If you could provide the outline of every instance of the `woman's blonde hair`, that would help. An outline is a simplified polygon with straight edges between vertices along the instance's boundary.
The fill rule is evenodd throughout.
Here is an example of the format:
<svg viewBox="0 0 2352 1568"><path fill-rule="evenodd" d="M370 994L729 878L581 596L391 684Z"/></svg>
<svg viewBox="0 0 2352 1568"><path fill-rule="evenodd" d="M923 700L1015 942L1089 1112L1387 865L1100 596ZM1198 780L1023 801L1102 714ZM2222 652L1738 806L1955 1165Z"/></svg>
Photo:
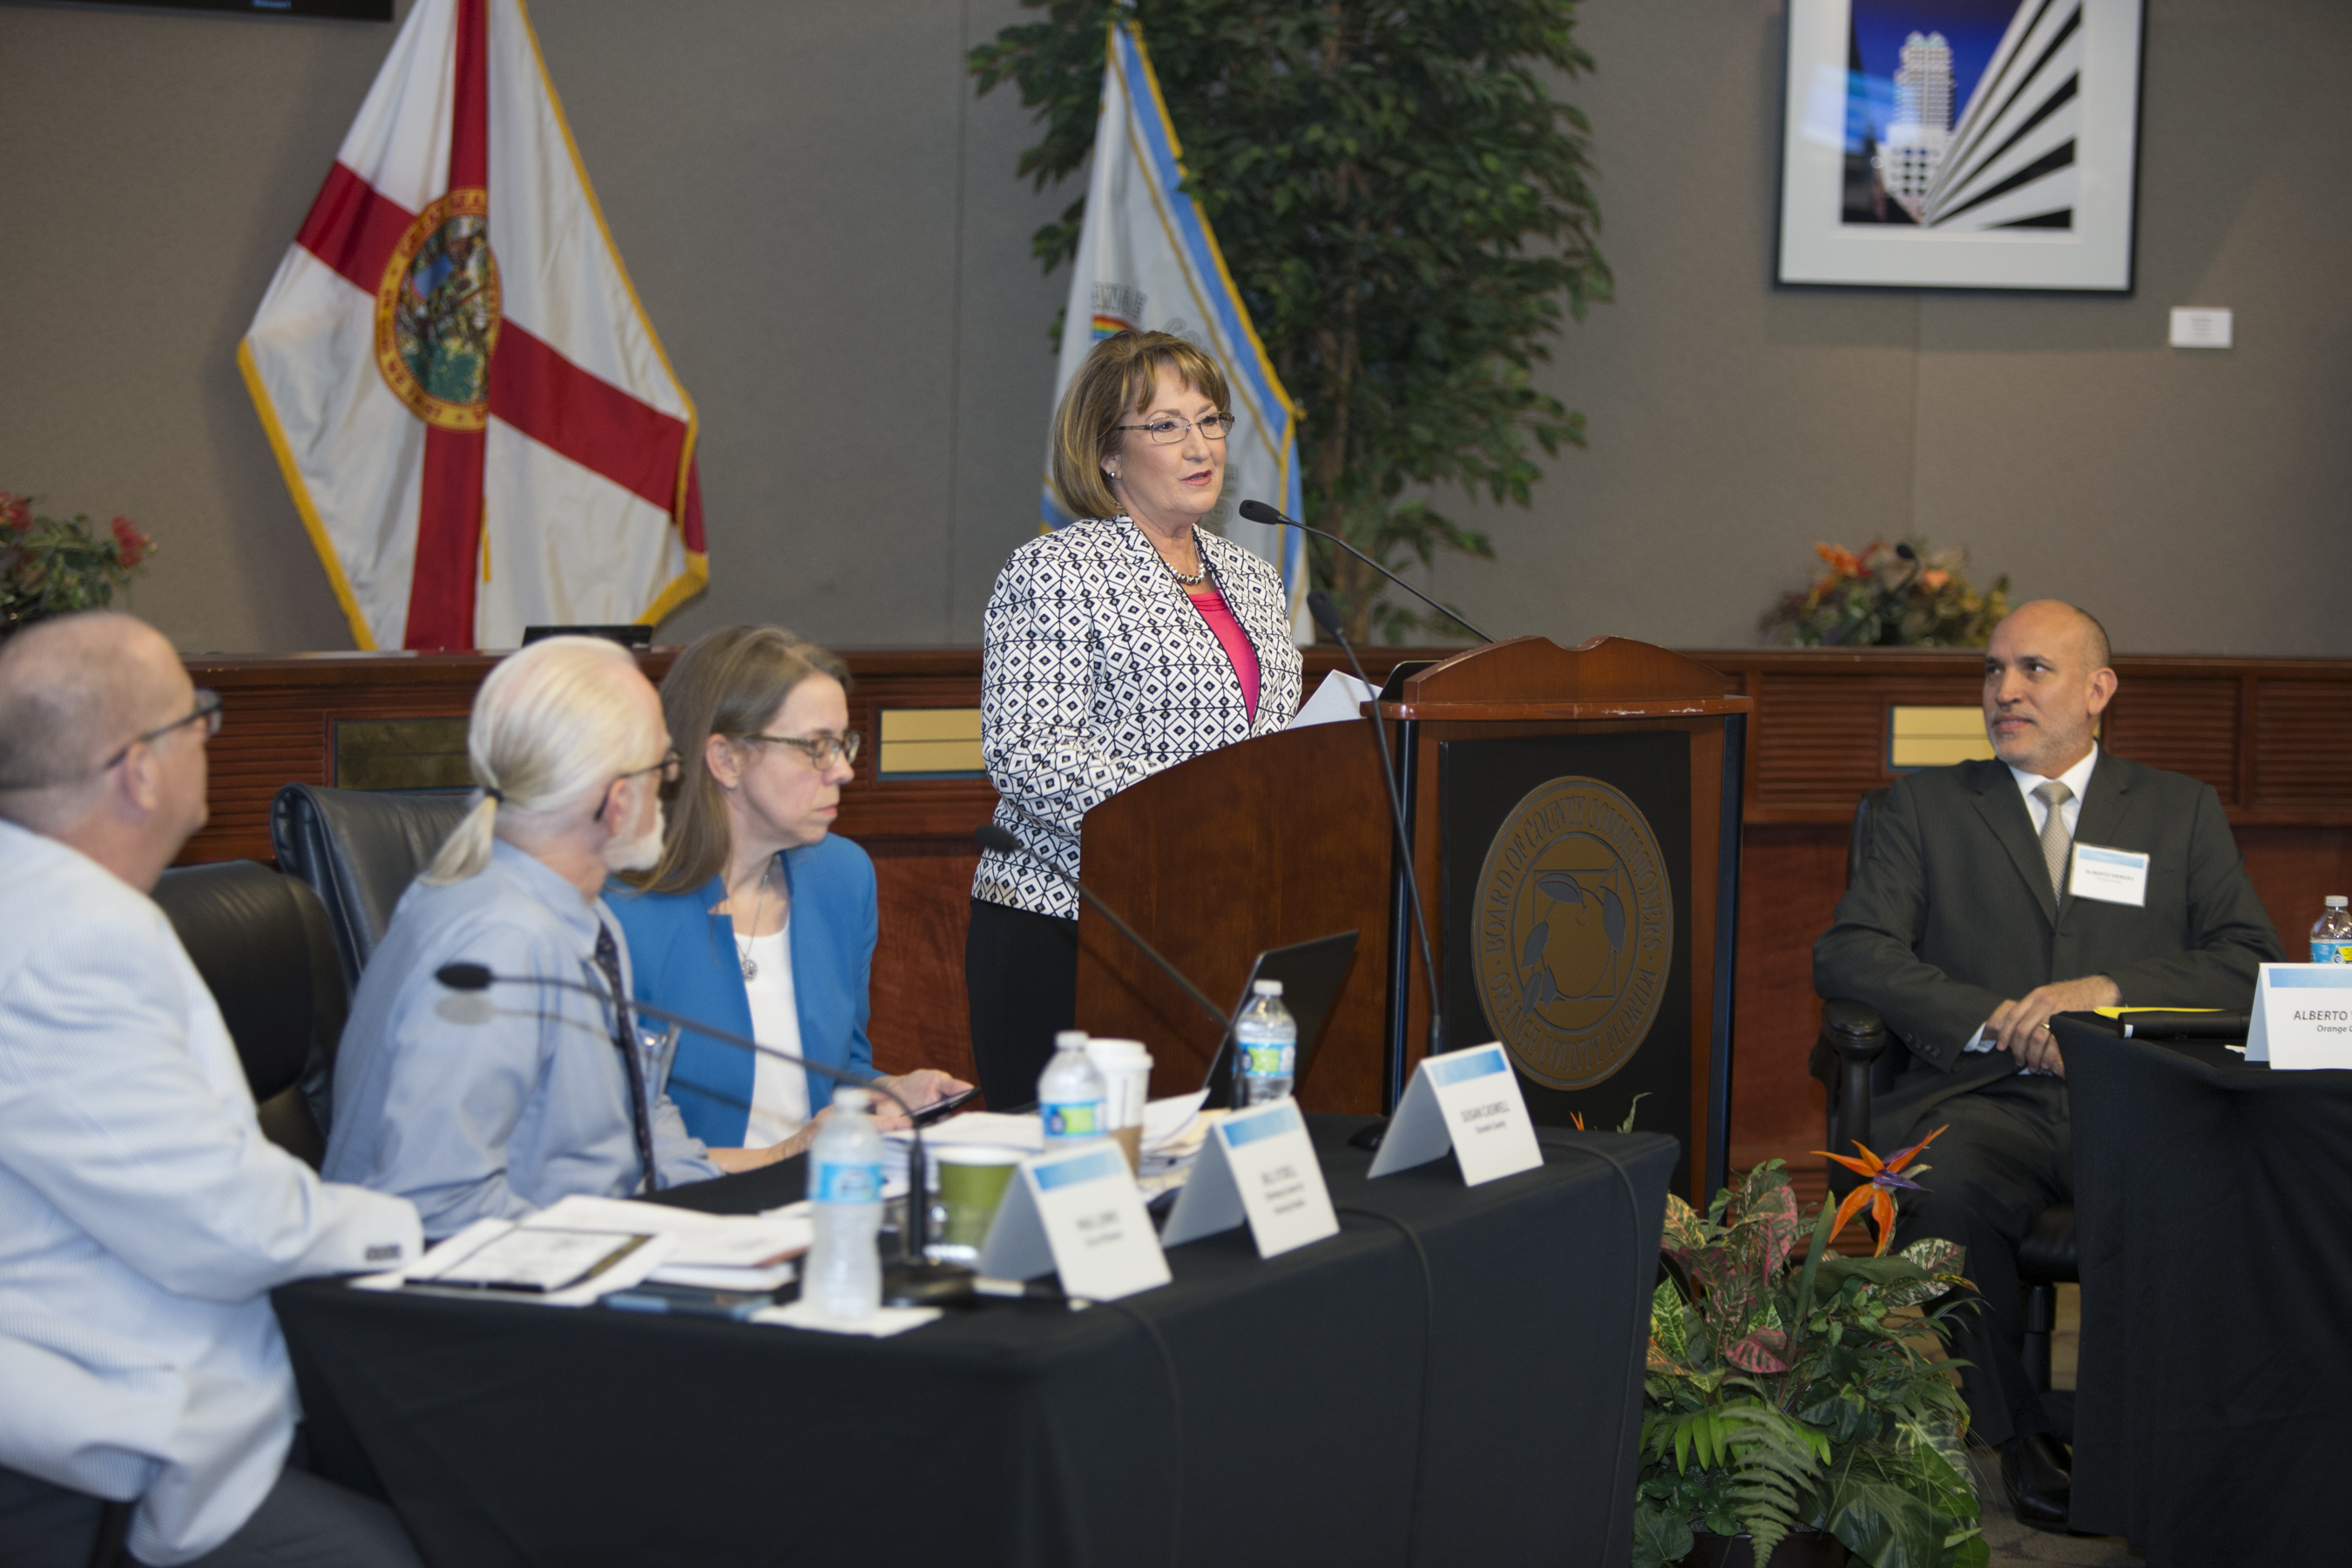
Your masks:
<svg viewBox="0 0 2352 1568"><path fill-rule="evenodd" d="M1117 427L1147 406L1161 367L1173 371L1186 387L1209 399L1222 413L1232 411L1227 384L1216 363L1193 343L1167 332L1129 331L1116 332L1095 346L1065 393L1054 419L1051 483L1062 506L1076 518L1112 518L1124 510L1103 473L1102 461L1118 451L1121 433ZM1076 323L1066 323L1066 330L1081 330Z"/></svg>
<svg viewBox="0 0 2352 1568"><path fill-rule="evenodd" d="M669 814L663 855L651 872L626 879L650 892L678 893L698 890L725 868L731 847L731 834L723 791L709 770L707 740L714 734L732 739L762 732L795 689L804 680L822 674L848 688L848 668L837 656L787 631L771 626L736 626L710 632L682 652L660 687L664 713L681 761L679 780Z"/></svg>
<svg viewBox="0 0 2352 1568"><path fill-rule="evenodd" d="M438 851L423 879L436 884L476 876L488 865L497 827L509 820L545 818L605 789L622 773L645 766L661 742L658 728L646 706L616 700L615 676L636 668L633 656L615 643L593 637L554 637L534 644L501 660L484 681L473 704L467 736L469 765L480 795Z"/></svg>

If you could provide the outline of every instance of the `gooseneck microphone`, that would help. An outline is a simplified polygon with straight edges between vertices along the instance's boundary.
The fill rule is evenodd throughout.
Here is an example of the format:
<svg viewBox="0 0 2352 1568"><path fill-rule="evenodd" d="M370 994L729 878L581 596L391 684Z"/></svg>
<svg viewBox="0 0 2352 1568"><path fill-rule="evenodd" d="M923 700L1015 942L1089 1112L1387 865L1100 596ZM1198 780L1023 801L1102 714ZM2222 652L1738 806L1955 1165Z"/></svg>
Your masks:
<svg viewBox="0 0 2352 1568"><path fill-rule="evenodd" d="M720 1042L797 1066L828 1079L885 1096L908 1118L910 1137L909 1191L903 1236L904 1262L886 1277L886 1295L894 1305L914 1304L958 1290L970 1270L925 1260L929 1216L929 1180L920 1131L913 1109L895 1090L846 1070L818 1063L681 1014L633 999L628 1011L692 1031ZM610 1006L614 1001L604 985L548 976L500 974L479 963L459 961L438 967L435 976L445 987L460 992L484 992L496 984L548 985L589 995Z"/></svg>
<svg viewBox="0 0 2352 1568"><path fill-rule="evenodd" d="M1402 868L1407 888L1429 993L1428 1056L1444 1052L1440 998L1421 894L1384 722L1379 718L1377 700L1367 715L1379 744L1382 774ZM1318 626L1342 647L1360 682L1370 686L1353 646L1348 638L1334 603L1322 589L1309 592L1306 601Z"/></svg>
<svg viewBox="0 0 2352 1568"><path fill-rule="evenodd" d="M1237 510L1241 518L1265 525L1288 527L1324 539L1344 550L1454 623L1459 625L1484 643L1496 641L1452 610L1441 605L1339 535L1293 520L1264 502L1247 499L1240 502ZM1332 629L1318 616L1318 623L1328 632Z"/></svg>
<svg viewBox="0 0 2352 1568"><path fill-rule="evenodd" d="M975 837L983 847L1008 857L1024 857L1062 880L1108 920L1123 937L1169 977L1227 1034L1232 1030L1233 1019L1080 879L1049 859L1033 850L1018 837L992 821L975 829ZM1017 805L1007 801L1013 811L1043 828L1045 825ZM1222 1035L1215 1051L1221 1054L1224 1044Z"/></svg>

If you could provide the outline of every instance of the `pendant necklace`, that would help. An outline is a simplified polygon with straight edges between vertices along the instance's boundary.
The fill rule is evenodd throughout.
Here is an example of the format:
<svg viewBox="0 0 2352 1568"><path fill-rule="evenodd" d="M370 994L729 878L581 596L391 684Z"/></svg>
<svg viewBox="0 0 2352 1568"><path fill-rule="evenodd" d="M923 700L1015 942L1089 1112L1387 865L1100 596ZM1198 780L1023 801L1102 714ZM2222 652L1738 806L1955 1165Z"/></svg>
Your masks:
<svg viewBox="0 0 2352 1568"><path fill-rule="evenodd" d="M1205 553L1199 549L1198 537L1196 532L1194 536L1197 571L1190 575L1176 570L1163 554L1160 558L1164 566L1179 584L1189 589L1200 586L1205 580L1207 574Z"/></svg>
<svg viewBox="0 0 2352 1568"><path fill-rule="evenodd" d="M759 965L750 952L750 943L754 938L747 933L740 939L744 944L739 953L742 977L748 983L756 979L759 973ZM764 892L769 870L763 868L751 927L755 931L764 905Z"/></svg>

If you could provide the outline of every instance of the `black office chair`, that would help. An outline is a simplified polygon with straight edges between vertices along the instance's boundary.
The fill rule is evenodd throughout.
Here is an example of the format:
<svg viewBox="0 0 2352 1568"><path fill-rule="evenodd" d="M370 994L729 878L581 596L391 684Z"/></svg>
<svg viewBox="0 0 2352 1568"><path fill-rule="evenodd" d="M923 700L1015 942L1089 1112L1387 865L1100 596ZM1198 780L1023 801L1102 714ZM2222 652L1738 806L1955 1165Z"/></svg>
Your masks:
<svg viewBox="0 0 2352 1568"><path fill-rule="evenodd" d="M470 807L471 795L376 793L290 784L280 789L271 806L271 837L279 868L308 884L325 904L348 989L355 993L363 966L382 939L400 898Z"/></svg>
<svg viewBox="0 0 2352 1568"><path fill-rule="evenodd" d="M315 1168L320 1165L331 1110L332 1065L347 1010L347 993L326 910L310 887L252 861L235 861L166 870L153 892L221 1010L244 1067L265 1136Z"/></svg>
<svg viewBox="0 0 2352 1568"><path fill-rule="evenodd" d="M1856 1142L1871 1144L1871 1099L1888 1090L1910 1059L1900 1047L1889 1052L1890 1034L1874 1008L1849 999L1823 998L1822 1030L1810 1058L1810 1071L1828 1088L1828 1148L1847 1154ZM2051 1337L2056 1324L2056 1284L2079 1282L2074 1206L2062 1203L2042 1213L2019 1247L2017 1264L2025 1292L2022 1361L2033 1388L2046 1394L2051 1384ZM1852 883L1865 858L1887 791L1869 791L1858 801L1849 838L1848 885ZM1830 1165L1832 1193L1842 1197L1860 1179L1843 1167Z"/></svg>

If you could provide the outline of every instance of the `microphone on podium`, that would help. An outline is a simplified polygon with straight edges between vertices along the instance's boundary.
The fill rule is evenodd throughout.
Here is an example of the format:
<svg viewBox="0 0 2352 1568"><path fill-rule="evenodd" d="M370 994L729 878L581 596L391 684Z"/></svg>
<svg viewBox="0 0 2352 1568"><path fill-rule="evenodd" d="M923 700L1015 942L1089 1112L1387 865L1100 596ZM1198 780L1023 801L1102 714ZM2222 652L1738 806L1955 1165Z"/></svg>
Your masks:
<svg viewBox="0 0 2352 1568"><path fill-rule="evenodd" d="M1367 714L1380 749L1382 773L1396 841L1429 992L1428 1056L1440 1055L1444 1048L1440 998L1421 894L1384 723L1379 718L1376 700ZM1318 626L1343 648L1357 677L1368 689L1370 685L1330 597L1321 589L1309 592L1306 601ZM1404 1085L1392 1081L1385 1087L1391 1107L1400 1102Z"/></svg>
<svg viewBox="0 0 2352 1568"><path fill-rule="evenodd" d="M1371 568L1485 643L1496 641L1452 610L1441 605L1340 536L1291 519L1262 501L1248 499L1240 502L1236 511L1243 519L1265 525L1292 528L1324 539L1344 550ZM1318 616L1318 624L1329 633L1333 628ZM1346 641L1333 632L1336 640Z"/></svg>
<svg viewBox="0 0 2352 1568"><path fill-rule="evenodd" d="M930 1262L923 1257L929 1242L929 1200L928 1173L917 1113L895 1090L845 1069L809 1060L688 1016L634 999L626 1004L630 1012L696 1032L720 1042L797 1066L828 1079L884 1096L908 1117L911 1140L907 1217L902 1232L904 1262L885 1272L885 1299L892 1305L919 1304L969 1292L970 1269ZM437 981L453 991L479 993L498 984L538 984L575 991L612 1005L614 1000L604 985L541 975L499 974L484 964L454 961L435 971Z"/></svg>
<svg viewBox="0 0 2352 1568"><path fill-rule="evenodd" d="M992 821L975 829L975 837L983 847L1008 857L1024 857L1063 881L1097 910L1130 943L1152 962L1229 1035L1234 1020L1171 962L1139 933L1078 878L1034 851L1015 836ZM1040 826L1045 826L1016 804L1006 801L1014 812ZM1215 1051L1222 1055L1224 1042L1222 1035Z"/></svg>

